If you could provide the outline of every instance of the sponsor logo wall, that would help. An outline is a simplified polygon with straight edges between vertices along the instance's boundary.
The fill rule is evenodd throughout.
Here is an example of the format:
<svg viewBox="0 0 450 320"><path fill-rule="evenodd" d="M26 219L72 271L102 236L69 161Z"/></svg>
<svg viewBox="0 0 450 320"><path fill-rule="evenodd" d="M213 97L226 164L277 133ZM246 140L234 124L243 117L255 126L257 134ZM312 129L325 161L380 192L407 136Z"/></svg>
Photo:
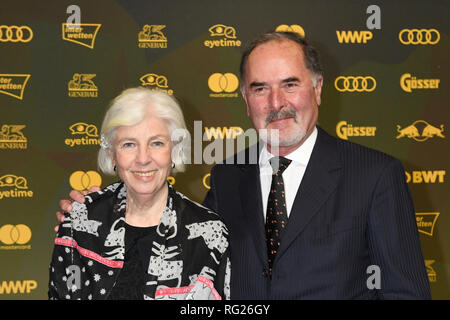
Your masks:
<svg viewBox="0 0 450 320"><path fill-rule="evenodd" d="M340 138L383 151L401 160L405 170L405 180L411 191L415 206L416 220L433 297L437 299L450 299L450 188L446 174L450 164L450 145L447 132L450 116L448 80L450 68L448 54L450 48L448 12L449 2L438 0L431 3L422 0L387 2L371 6L349 0L312 4L307 0L293 1L288 8L269 1L223 2L219 11L195 2L171 1L131 2L125 6L115 0L96 2L81 0L74 6L61 1L40 3L40 10L32 10L33 5L11 0L5 0L0 11L0 225L0 299L47 299L48 267L53 246L58 200L67 197L70 189L83 190L95 185L105 186L118 178L104 175L98 170L96 160L100 142L100 128L106 107L124 88L142 86L166 92L178 99L183 109L192 142L196 139L194 128L198 127L198 136L203 142L199 151L209 151L222 139L236 143L252 127L240 90L239 64L242 51L254 36L269 29L295 32L311 41L321 52L325 75L318 123L330 133ZM168 177L169 183L194 200L201 203L210 187L210 171L212 164L194 156L186 172Z"/></svg>

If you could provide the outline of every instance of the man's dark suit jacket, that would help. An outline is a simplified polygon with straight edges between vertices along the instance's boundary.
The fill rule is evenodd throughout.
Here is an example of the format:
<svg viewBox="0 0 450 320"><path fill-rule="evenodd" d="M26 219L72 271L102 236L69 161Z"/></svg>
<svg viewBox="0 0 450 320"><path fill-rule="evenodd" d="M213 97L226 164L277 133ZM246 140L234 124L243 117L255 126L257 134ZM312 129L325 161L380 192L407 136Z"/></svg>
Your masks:
<svg viewBox="0 0 450 320"><path fill-rule="evenodd" d="M317 140L294 202L273 267L272 280L268 276L268 268L262 200L258 164L219 164L212 168L210 180L211 188L203 204L221 215L229 229L231 241L231 299L431 299L430 289L418 234L413 203L406 181L404 170L399 161L383 153L346 141L334 138L318 127ZM375 279L377 271L371 265L379 266L380 289L368 289L377 283Z"/></svg>

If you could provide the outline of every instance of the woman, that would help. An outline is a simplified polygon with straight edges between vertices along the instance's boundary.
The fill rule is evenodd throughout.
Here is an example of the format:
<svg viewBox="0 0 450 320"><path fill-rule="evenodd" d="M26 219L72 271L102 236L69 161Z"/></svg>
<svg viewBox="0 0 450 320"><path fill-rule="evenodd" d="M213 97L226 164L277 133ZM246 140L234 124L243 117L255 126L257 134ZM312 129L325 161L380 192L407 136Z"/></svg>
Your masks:
<svg viewBox="0 0 450 320"><path fill-rule="evenodd" d="M174 190L167 180L172 171L184 171L184 151L188 142L186 128L181 110L174 98L164 93L143 88L132 88L124 91L115 99L105 116L101 131L101 147L98 158L99 169L106 174L117 174L122 181L111 185L100 191L86 195L84 204L73 202L71 211L60 226L57 234L50 270L49 295L50 299L216 299L229 298L229 288L230 270L227 229L217 215ZM174 141L170 137L180 137Z"/></svg>

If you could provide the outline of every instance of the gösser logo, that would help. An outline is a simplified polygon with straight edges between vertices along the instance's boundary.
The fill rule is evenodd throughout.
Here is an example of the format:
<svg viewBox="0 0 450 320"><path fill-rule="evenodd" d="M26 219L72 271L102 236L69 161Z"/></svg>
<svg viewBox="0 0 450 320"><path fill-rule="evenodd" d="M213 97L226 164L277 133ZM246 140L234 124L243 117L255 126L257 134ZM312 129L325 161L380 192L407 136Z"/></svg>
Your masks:
<svg viewBox="0 0 450 320"><path fill-rule="evenodd" d="M82 171L75 171L70 177L69 181L71 186L76 190L86 190L92 187L93 186L99 186L100 188L102 180L100 175L95 171L90 171L86 172Z"/></svg>
<svg viewBox="0 0 450 320"><path fill-rule="evenodd" d="M430 45L434 45L438 43L440 39L440 33L435 29L404 29L400 31L399 36L398 36L401 43L405 45L424 45L428 44Z"/></svg>
<svg viewBox="0 0 450 320"><path fill-rule="evenodd" d="M373 77L369 76L340 76L336 78L334 83L337 90L341 92L371 92L375 90L376 86L376 81Z"/></svg>
<svg viewBox="0 0 450 320"><path fill-rule="evenodd" d="M232 93L232 92L236 91L239 85L239 81L236 75L232 73L227 73L223 74L219 73L214 73L209 77L208 81L208 85L211 91L216 92L210 94L210 97L238 97L238 92ZM221 93L225 91L227 93Z"/></svg>
<svg viewBox="0 0 450 320"><path fill-rule="evenodd" d="M341 121L337 124L336 129L336 133L340 139L348 140L348 137L357 136L375 136L375 132L377 128L372 126L360 127L353 127L353 125L349 124L348 125L346 121Z"/></svg>
<svg viewBox="0 0 450 320"><path fill-rule="evenodd" d="M412 89L438 89L439 85L440 79L416 79L416 77L411 77L411 74L407 73L401 76L400 81L400 85L402 89L406 92L412 92Z"/></svg>
<svg viewBox="0 0 450 320"><path fill-rule="evenodd" d="M31 238L32 233L29 227L23 224L19 224L15 226L10 224L6 224L0 228L0 240L3 244L8 245L18 244L19 245L23 245L29 242Z"/></svg>
<svg viewBox="0 0 450 320"><path fill-rule="evenodd" d="M413 138L415 141L422 142L434 137L437 136L441 138L446 138L443 134L444 130L444 127L441 123L440 129L427 123L426 121L422 120L417 120L412 124L402 129L400 125L397 125L397 130L400 134L395 139L399 139L403 137ZM422 133L419 133L419 129L423 128L422 129Z"/></svg>
<svg viewBox="0 0 450 320"><path fill-rule="evenodd" d="M279 25L275 30L275 31L280 32L290 32L297 33L300 37L305 38L305 32L303 28L301 26L297 25L293 25L289 26L285 24L281 24L283 25Z"/></svg>
<svg viewBox="0 0 450 320"><path fill-rule="evenodd" d="M19 26L11 25L13 26L0 25L0 42L12 42L14 43L19 42L26 43L31 41L33 37L33 32L31 28L27 26Z"/></svg>

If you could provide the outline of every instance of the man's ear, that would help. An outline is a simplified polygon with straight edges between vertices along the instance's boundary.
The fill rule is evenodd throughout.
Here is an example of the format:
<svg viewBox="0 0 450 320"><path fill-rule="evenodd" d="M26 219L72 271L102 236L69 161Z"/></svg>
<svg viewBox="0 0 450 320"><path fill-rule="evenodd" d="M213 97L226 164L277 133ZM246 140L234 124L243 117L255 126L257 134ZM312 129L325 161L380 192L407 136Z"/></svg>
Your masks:
<svg viewBox="0 0 450 320"><path fill-rule="evenodd" d="M246 112L247 116L250 116L249 110L248 103L247 99L245 86L241 86L240 88L241 94L246 105Z"/></svg>
<svg viewBox="0 0 450 320"><path fill-rule="evenodd" d="M322 76L318 76L316 81L316 85L314 89L315 93L316 102L318 106L321 104L321 94L323 82L323 78Z"/></svg>

